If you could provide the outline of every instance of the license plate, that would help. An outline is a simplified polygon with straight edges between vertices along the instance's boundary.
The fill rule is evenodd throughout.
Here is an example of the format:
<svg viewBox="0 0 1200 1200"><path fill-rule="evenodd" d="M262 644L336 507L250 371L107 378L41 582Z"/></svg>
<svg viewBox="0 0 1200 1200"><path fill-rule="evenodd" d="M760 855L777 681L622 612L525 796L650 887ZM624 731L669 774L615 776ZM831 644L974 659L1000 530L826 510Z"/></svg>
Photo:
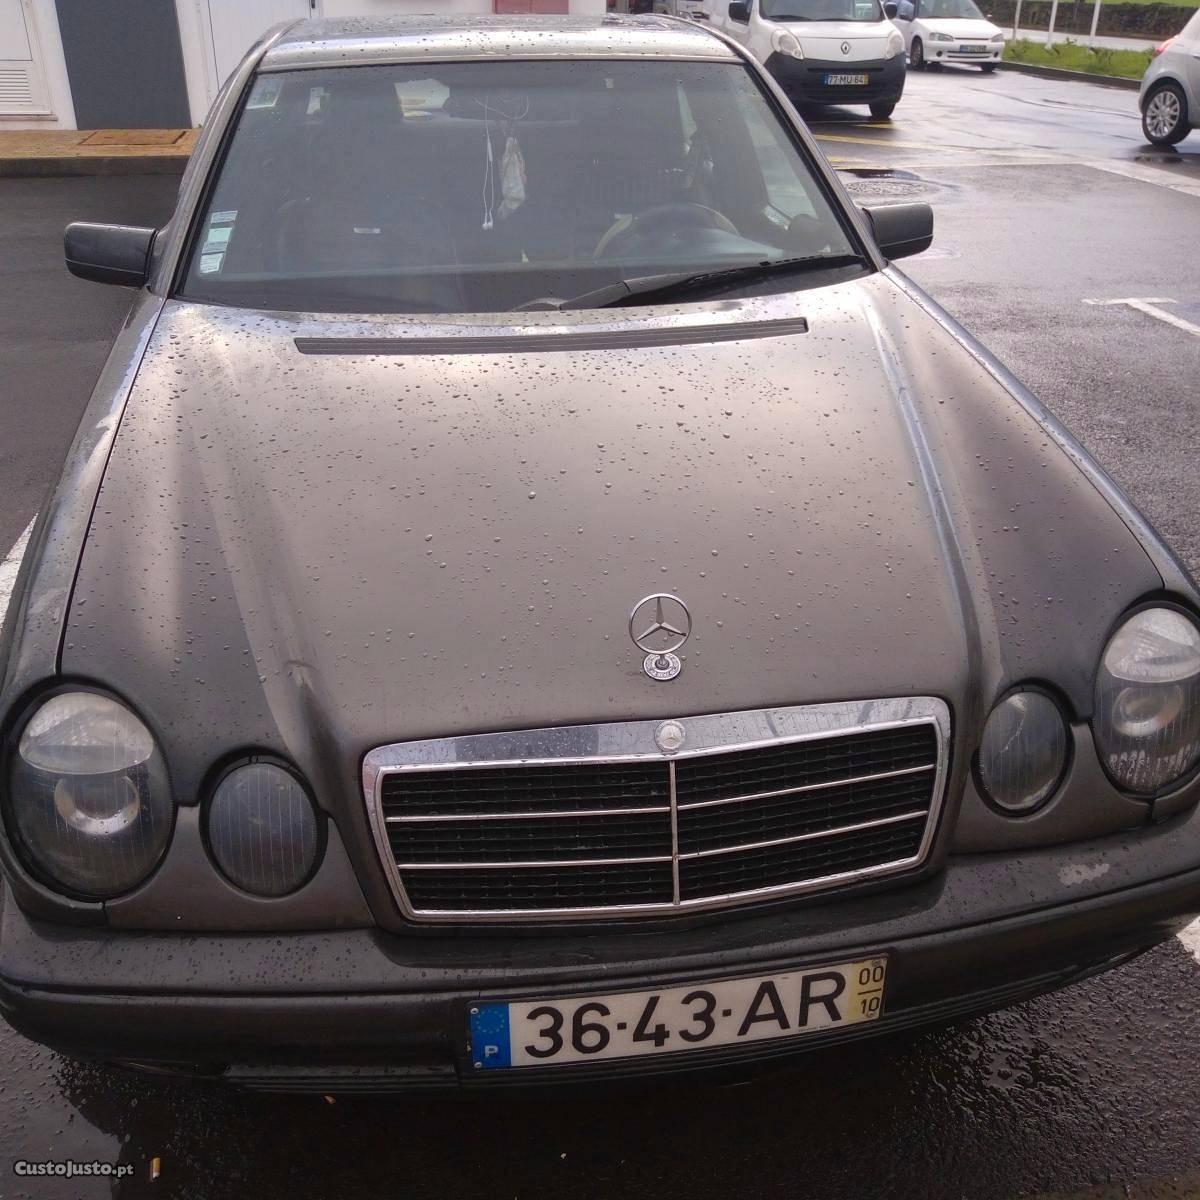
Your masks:
<svg viewBox="0 0 1200 1200"><path fill-rule="evenodd" d="M958 52L965 54L986 54L989 50L989 46L977 45L964 45L959 47Z"/></svg>
<svg viewBox="0 0 1200 1200"><path fill-rule="evenodd" d="M724 1045L788 1038L875 1020L882 1014L887 960L882 956L855 962L809 968L769 976L735 979L656 990L533 1001L482 1003L470 1007L470 1037L473 1067L483 1070L545 1066L695 1050Z"/></svg>
<svg viewBox="0 0 1200 1200"><path fill-rule="evenodd" d="M866 74L826 73L823 77L823 83L827 86L867 85L870 77Z"/></svg>

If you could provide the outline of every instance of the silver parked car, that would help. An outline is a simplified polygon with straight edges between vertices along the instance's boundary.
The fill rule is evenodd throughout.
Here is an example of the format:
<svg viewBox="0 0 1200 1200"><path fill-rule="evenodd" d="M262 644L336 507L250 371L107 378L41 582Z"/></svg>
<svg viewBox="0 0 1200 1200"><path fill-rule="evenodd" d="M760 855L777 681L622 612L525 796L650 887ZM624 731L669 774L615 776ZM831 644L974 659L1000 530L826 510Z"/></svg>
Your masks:
<svg viewBox="0 0 1200 1200"><path fill-rule="evenodd" d="M1180 34L1167 40L1158 46L1142 80L1139 96L1143 132L1150 142L1157 145L1174 145L1183 140L1192 129L1200 128L1200 11L1196 11Z"/></svg>
<svg viewBox="0 0 1200 1200"><path fill-rule="evenodd" d="M0 1004L17 1029L70 1054L291 1090L565 1081L736 1064L993 1008L1107 969L1171 935L1200 910L1200 600L1192 581L1115 486L1011 376L890 262L931 243L927 205L856 209L779 88L754 57L699 23L647 18L325 21L279 28L252 50L216 101L165 230L76 224L66 235L74 273L137 291L23 566L0 643L0 851L5 879Z"/></svg>

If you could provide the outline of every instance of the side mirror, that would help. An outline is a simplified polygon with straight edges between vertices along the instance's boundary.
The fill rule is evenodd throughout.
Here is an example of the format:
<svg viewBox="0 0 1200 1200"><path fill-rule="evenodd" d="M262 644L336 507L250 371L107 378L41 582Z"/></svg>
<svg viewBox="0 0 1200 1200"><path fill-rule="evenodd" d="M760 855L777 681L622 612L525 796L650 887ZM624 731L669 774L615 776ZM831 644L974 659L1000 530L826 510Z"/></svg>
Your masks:
<svg viewBox="0 0 1200 1200"><path fill-rule="evenodd" d="M728 15L731 20L741 23L748 23L750 19L750 6L747 0L733 0L728 7Z"/></svg>
<svg viewBox="0 0 1200 1200"><path fill-rule="evenodd" d="M67 226L64 238L66 267L74 276L98 282L137 287L145 286L149 277L150 255L157 230L151 228L79 222Z"/></svg>
<svg viewBox="0 0 1200 1200"><path fill-rule="evenodd" d="M931 245L933 238L933 211L930 205L923 203L902 203L867 207L862 208L872 227L877 244L885 257L890 260L921 253Z"/></svg>
<svg viewBox="0 0 1200 1200"><path fill-rule="evenodd" d="M886 17L890 20L896 20L898 13L898 5L890 0L884 4L883 9Z"/></svg>

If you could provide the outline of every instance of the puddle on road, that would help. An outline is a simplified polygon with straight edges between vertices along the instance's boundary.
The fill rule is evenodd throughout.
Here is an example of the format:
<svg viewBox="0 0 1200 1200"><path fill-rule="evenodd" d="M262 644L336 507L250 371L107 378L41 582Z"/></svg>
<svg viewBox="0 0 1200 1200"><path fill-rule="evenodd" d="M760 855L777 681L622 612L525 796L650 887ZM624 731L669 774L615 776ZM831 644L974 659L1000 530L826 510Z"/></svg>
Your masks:
<svg viewBox="0 0 1200 1200"><path fill-rule="evenodd" d="M897 199L925 197L943 190L943 186L925 179L913 172L890 168L839 168L839 172L848 191L856 197Z"/></svg>

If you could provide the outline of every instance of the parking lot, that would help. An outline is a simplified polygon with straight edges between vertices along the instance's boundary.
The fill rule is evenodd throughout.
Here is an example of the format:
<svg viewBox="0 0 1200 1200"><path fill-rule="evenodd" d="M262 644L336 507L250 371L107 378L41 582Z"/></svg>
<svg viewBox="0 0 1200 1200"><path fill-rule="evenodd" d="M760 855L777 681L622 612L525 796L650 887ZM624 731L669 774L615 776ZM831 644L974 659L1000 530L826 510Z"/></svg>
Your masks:
<svg viewBox="0 0 1200 1200"><path fill-rule="evenodd" d="M1200 1055L1200 942L1173 941L1108 975L989 1017L945 1029L814 1054L786 1072L736 1086L674 1086L577 1097L488 1102L261 1096L131 1075L65 1060L0 1030L0 1197L357 1197L652 1196L1000 1198L1111 1186L1111 1196L1200 1195L1200 1113L1194 1082ZM928 199L937 214L934 247L904 265L908 273L986 344L1075 432L1196 572L1200 557L1200 133L1169 153L1150 151L1140 137L1135 92L1012 74L951 70L912 76L893 121L874 123L849 110L824 114L812 127L859 199ZM0 559L18 542L50 486L125 305L124 294L69 278L61 265L61 229L69 219L161 222L171 209L175 179L135 177L0 180L0 252L8 283L0 300ZM46 1157L132 1164L128 1179L28 1180L12 1175L12 1162Z"/></svg>

